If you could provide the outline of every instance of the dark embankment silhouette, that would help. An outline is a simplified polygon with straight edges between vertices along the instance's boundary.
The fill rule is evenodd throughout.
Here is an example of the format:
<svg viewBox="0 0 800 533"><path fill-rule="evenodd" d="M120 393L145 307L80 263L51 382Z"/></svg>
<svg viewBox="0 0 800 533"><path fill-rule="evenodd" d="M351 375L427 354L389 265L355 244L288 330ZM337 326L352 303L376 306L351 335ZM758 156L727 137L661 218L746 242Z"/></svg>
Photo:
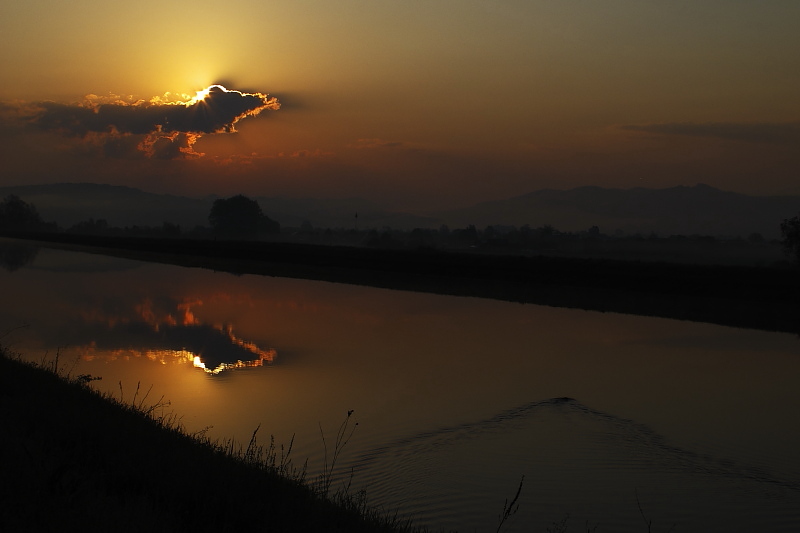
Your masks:
<svg viewBox="0 0 800 533"><path fill-rule="evenodd" d="M800 271L786 267L715 266L597 259L487 255L465 252L444 252L426 249L410 251L249 241L131 238L53 234L33 234L23 236L37 241L43 246L67 248L136 259L231 272L311 279L451 295L481 297L526 303L698 321L738 327L797 333L800 328Z"/></svg>
<svg viewBox="0 0 800 533"><path fill-rule="evenodd" d="M374 516L358 506L337 505L297 479L272 472L249 459L249 453L236 455L211 442L186 434L169 414L162 418L163 409L129 393L127 403L101 396L87 385L92 378L84 375L68 379L42 367L35 367L8 356L0 345L0 454L0 531L169 532L215 532L276 531L344 532L397 531L403 528L391 526L391 519Z"/></svg>

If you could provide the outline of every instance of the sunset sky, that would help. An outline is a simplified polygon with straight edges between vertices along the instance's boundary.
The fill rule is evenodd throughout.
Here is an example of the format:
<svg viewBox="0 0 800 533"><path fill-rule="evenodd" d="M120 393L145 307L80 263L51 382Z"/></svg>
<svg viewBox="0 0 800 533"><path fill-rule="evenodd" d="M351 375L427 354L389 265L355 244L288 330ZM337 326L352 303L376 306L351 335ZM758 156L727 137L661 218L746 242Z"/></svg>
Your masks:
<svg viewBox="0 0 800 533"><path fill-rule="evenodd" d="M727 190L757 194L800 194L800 2L793 0L339 0L154 2L123 3L93 0L0 0L0 185L64 182L110 183L184 195L229 194L304 197L363 197L399 209L416 210L462 206L485 200L506 198L544 188L566 189L584 185L656 188L703 183ZM219 83L201 103L197 92Z"/></svg>

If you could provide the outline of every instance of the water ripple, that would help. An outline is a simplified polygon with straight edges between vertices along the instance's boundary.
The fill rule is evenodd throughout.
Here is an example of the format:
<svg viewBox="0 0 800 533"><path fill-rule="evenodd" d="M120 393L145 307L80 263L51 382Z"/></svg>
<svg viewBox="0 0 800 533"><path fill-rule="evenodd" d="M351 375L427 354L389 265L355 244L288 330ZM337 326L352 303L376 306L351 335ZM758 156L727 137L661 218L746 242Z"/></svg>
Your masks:
<svg viewBox="0 0 800 533"><path fill-rule="evenodd" d="M366 480L370 497L391 508L410 506L416 516L445 527L452 525L453 507L460 509L462 523L474 524L488 513L487 525L495 512L477 509L486 503L473 494L475 485L491 485L502 469L509 466L535 472L536 483L548 485L547 491L557 492L560 479L586 479L585 485L579 488L606 505L623 490L630 490L630 508L635 504L634 491L640 482L652 483L662 496L668 492L678 499L660 505L676 518L690 523L703 513L714 514L709 508L689 509L698 499L697 506L742 506L738 502L752 502L752 515L766 511L765 502L789 508L800 498L800 483L789 474L778 476L765 466L702 453L671 444L666 437L645 424L591 408L572 398L562 397L535 401L506 410L484 419L418 432L375 447L358 455L351 464L362 480ZM537 492L535 503L556 505L559 497L549 500L543 487L533 487ZM503 487L486 489L491 494L512 490L506 478ZM789 512L785 521L797 525L797 513ZM628 512L634 522L641 519L635 509ZM626 530L626 516L618 523L619 531ZM721 488L730 493L708 497ZM489 471L481 477L480 468ZM629 484L620 489L616 484ZM462 459L468 464L458 466ZM508 456L498 458L488 454Z"/></svg>

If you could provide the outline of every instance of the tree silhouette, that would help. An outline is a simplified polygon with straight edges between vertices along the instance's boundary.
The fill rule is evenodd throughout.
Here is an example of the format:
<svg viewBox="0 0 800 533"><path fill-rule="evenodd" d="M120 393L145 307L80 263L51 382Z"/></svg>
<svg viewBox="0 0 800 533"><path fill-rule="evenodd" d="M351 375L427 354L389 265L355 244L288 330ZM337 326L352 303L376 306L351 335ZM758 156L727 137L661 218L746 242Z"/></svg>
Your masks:
<svg viewBox="0 0 800 533"><path fill-rule="evenodd" d="M783 220L781 224L781 232L783 237L782 242L786 252L796 263L800 264L800 215Z"/></svg>
<svg viewBox="0 0 800 533"><path fill-rule="evenodd" d="M239 195L224 199L218 199L214 201L208 218L210 224L214 231L227 236L251 237L261 233L274 233L279 232L281 226L264 215L257 201L251 199L243 195Z"/></svg>
<svg viewBox="0 0 800 533"><path fill-rule="evenodd" d="M35 207L31 204L28 204L16 195L7 195L0 204L0 230L11 231L35 231L42 228L43 222Z"/></svg>

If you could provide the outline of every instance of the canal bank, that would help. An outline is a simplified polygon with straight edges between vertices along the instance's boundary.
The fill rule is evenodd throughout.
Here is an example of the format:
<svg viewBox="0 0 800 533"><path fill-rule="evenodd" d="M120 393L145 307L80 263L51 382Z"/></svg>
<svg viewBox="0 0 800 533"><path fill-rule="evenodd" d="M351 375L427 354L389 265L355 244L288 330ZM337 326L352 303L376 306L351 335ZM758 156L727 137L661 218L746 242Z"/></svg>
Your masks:
<svg viewBox="0 0 800 533"><path fill-rule="evenodd" d="M69 374L70 364L53 360L37 367L22 362L0 347L0 422L2 426L0 478L0 531L56 531L75 528L84 531L150 532L333 531L351 532L398 531L403 529L377 513L370 513L355 497L335 504L298 478L300 472L281 462L281 448L271 458L269 446L260 448L257 443L213 443L199 435L188 435L181 429L179 416L169 411L169 403L146 396L146 390L126 391L127 401L118 401L101 395L89 387L94 376ZM58 376L53 369L70 376Z"/></svg>

